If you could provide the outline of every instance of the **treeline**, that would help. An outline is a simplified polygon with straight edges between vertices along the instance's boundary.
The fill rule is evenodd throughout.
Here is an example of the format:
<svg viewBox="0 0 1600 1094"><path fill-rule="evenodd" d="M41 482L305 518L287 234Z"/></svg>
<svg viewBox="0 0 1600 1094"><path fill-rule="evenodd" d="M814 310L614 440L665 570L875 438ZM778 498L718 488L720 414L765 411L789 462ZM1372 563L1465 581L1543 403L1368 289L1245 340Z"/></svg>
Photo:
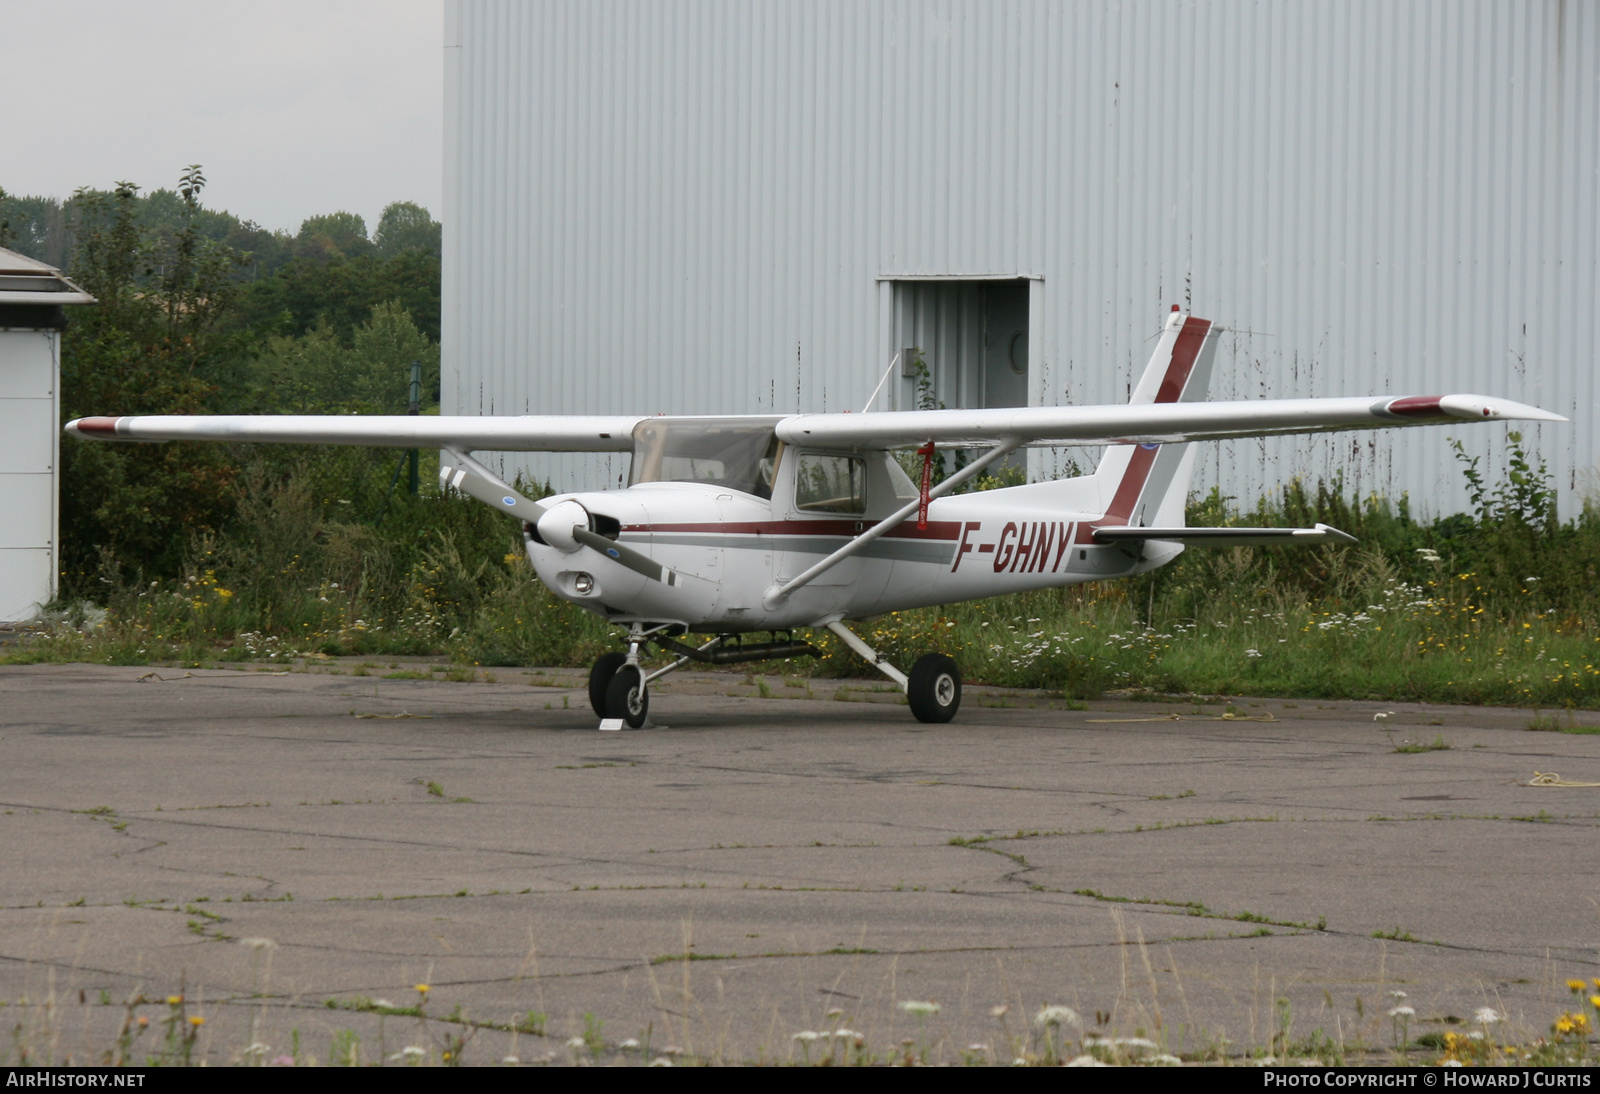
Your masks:
<svg viewBox="0 0 1600 1094"><path fill-rule="evenodd" d="M205 177L197 165L184 171L176 188L145 193L129 182L108 191L80 190L67 201L0 194L0 244L58 266L96 298L96 305L70 309L62 346L61 402L64 420L95 414L289 413L405 413L413 361L421 366L423 413L436 412L439 386L440 226L420 205L391 203L370 237L361 216L342 212L307 219L293 237L202 205ZM61 447L62 598L103 597L108 582L177 578L201 541L224 534L238 523L245 481L269 487L300 473L321 502L353 519L373 521L385 502L392 453L198 444L114 445L68 443Z"/></svg>
<svg viewBox="0 0 1600 1094"><path fill-rule="evenodd" d="M84 244L111 227L110 221L125 215L140 235L142 248L154 264L135 273L136 282L161 277L161 255L174 253L181 235L231 256L227 277L240 286L221 325L226 329L269 329L282 334L302 334L324 321L346 338L378 302L399 301L429 338L438 341L441 226L422 205L403 201L388 204L370 235L364 217L344 211L309 217L295 233L268 229L228 211L207 208L185 195L204 187L198 167L188 169L177 188L144 192L134 183L120 183L111 191L82 188L65 201L52 197L11 195L0 187L0 245L52 265L76 279L93 275Z"/></svg>

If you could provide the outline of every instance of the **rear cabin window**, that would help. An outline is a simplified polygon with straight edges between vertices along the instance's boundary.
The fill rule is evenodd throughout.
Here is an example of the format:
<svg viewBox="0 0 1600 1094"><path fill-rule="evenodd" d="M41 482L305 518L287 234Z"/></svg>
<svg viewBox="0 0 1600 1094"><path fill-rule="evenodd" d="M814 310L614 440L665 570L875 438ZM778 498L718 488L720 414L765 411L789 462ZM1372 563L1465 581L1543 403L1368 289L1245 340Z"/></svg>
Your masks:
<svg viewBox="0 0 1600 1094"><path fill-rule="evenodd" d="M796 475L796 508L804 512L858 514L865 511L865 461L858 457L804 453L800 455Z"/></svg>

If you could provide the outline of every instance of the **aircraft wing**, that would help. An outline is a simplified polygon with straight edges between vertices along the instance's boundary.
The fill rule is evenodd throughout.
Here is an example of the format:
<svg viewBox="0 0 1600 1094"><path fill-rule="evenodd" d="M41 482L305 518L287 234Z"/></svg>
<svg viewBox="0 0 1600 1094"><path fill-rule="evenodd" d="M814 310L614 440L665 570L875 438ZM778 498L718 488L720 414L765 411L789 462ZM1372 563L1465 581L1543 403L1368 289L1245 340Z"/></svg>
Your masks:
<svg viewBox="0 0 1600 1094"><path fill-rule="evenodd" d="M1014 439L1025 445L1078 446L1130 443L1159 443L1499 420L1567 421L1561 416L1526 404L1479 395L1457 394L1438 396L1333 398L1212 402L1166 402L1123 405L798 415L784 419L777 426L778 437L785 442L837 447L900 448L932 443L954 446L987 445Z"/></svg>
<svg viewBox="0 0 1600 1094"><path fill-rule="evenodd" d="M401 448L449 448L464 451L540 451L585 452L632 451L632 430L639 416L472 416L150 415L123 417L84 417L68 423L65 432L90 439L130 441L224 441L244 443L329 444Z"/></svg>

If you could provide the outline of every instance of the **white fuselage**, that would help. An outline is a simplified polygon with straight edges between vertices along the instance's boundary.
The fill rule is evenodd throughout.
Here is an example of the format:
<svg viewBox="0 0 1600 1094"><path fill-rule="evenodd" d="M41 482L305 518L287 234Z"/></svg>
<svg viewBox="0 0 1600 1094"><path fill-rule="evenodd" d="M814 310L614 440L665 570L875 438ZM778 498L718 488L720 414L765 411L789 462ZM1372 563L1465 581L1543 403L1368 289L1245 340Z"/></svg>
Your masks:
<svg viewBox="0 0 1600 1094"><path fill-rule="evenodd" d="M914 516L775 604L763 604L767 593L823 559L902 504L886 477L872 485L889 495L859 515L807 514L782 501L694 483L649 483L614 491L561 495L543 504L569 499L620 524L620 541L672 568L680 576L674 585L653 581L593 551L566 552L530 541L527 553L538 575L556 594L617 622L677 622L703 633L733 633L808 626L911 608L1124 576L1159 566L1182 551L1180 544L1151 541L1102 545L1092 541L1092 528L1104 511L1063 511L1058 490L1042 497L1037 487L1017 487L933 499L925 527ZM787 497L781 476L774 499Z"/></svg>

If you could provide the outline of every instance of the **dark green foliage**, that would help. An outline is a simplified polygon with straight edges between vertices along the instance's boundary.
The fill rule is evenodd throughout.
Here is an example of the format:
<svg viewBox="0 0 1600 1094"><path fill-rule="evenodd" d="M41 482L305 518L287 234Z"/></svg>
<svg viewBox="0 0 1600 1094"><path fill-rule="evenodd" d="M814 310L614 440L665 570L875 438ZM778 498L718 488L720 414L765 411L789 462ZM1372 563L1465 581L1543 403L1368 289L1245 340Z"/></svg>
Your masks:
<svg viewBox="0 0 1600 1094"><path fill-rule="evenodd" d="M205 179L197 166L185 170L177 188L141 196L134 183L121 183L111 192L80 190L64 207L37 199L0 198L0 217L30 225L41 223L40 209L59 214L35 244L71 243L63 265L100 303L73 312L62 350L62 407L65 419L95 414L405 412L411 362L423 365L424 411L438 402L438 251L394 243L394 258L378 258L359 218L346 213L310 219L295 240L200 205ZM62 597L103 597L108 582L178 577L192 541L225 534L237 516L235 483L244 467L281 482L296 468L330 520L372 524L380 514L398 453L361 450L266 450L254 453L214 444L110 445L68 443L62 445ZM401 240L437 226L420 207L403 202L386 222ZM326 254L325 241L365 254L352 260L336 253L328 262L291 254L303 243ZM261 276L273 264L283 267L277 275ZM428 329L419 330L413 314L421 314Z"/></svg>
<svg viewBox="0 0 1600 1094"><path fill-rule="evenodd" d="M419 250L439 256L442 245L442 232L440 223L434 220L426 209L412 202L395 202L385 207L373 236L373 243L382 258L391 258L410 250Z"/></svg>
<svg viewBox="0 0 1600 1094"><path fill-rule="evenodd" d="M374 247L368 238L364 218L357 214L340 211L335 213L312 217L303 221L296 239L296 252L298 256L314 259L355 258L373 254Z"/></svg>
<svg viewBox="0 0 1600 1094"><path fill-rule="evenodd" d="M437 343L440 330L440 258L434 253L410 248L386 260L371 254L349 259L337 257L324 261L299 256L269 278L251 282L243 291L232 324L240 328L269 329L281 335L300 336L325 323L345 340L378 304L397 300L429 338Z"/></svg>
<svg viewBox="0 0 1600 1094"><path fill-rule="evenodd" d="M79 193L76 205L74 269L81 284L100 302L75 314L62 350L62 408L66 418L93 414L194 413L215 409L217 392L240 378L244 347L239 338L217 334L218 321L234 303L237 254L206 239L189 223L167 236L153 233L138 223L137 188L125 182L109 195ZM63 444L61 485L64 592L81 589L86 579L103 568L103 556L151 573L174 573L187 536L219 527L226 519L234 470L225 452L213 446L115 446ZM183 175L183 208L196 213L203 180L195 167Z"/></svg>

